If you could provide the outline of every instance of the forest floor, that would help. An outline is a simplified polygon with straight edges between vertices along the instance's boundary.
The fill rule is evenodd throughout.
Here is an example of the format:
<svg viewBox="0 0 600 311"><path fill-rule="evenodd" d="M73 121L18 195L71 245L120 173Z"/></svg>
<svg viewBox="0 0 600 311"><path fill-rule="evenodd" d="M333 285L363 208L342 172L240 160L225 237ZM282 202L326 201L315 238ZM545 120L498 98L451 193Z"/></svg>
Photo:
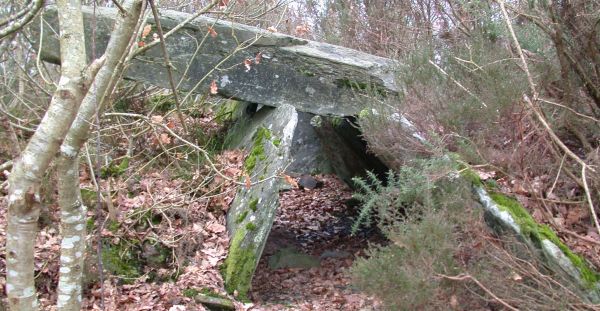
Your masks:
<svg viewBox="0 0 600 311"><path fill-rule="evenodd" d="M221 181L219 196L194 198L194 193L186 190L183 181L164 171L147 171L134 183L120 177L111 187L115 193L112 202L117 208L117 221L106 220L101 231L104 249L118 250L121 263L116 263L115 258L104 256L104 267L114 271L103 273L104 283L101 289L96 267L95 244L98 238L98 229L88 236L89 249L84 292L84 310L91 310L114 310L204 310L204 306L191 299L195 293L208 293L233 298L225 292L219 267L227 255L228 238L225 228L225 219L222 207L228 205L233 197L235 185ZM348 269L355 258L364 255L369 242L383 243L381 236L373 232L350 235L352 210L344 204L351 196L351 190L334 176L316 176L323 186L313 190L293 188L280 194L280 206L266 247L254 277L250 303L235 302L236 310L371 310L380 304L375 300L351 289ZM60 248L59 211L56 203L49 203L40 224L41 228L36 245L36 283L43 310L55 310ZM299 268L289 263L277 268L269 267L269 259L281 249L292 249L299 254L305 254L317 261L310 267ZM240 151L228 151L218 157L217 162L224 172L235 174L240 167L242 157ZM5 276L5 263L6 213L1 212L0 220L0 275ZM93 189L88 175L84 172L81 177L83 188ZM155 263L148 258L164 256L165 249L167 261ZM0 279L0 296L6 297L4 292L5 278ZM1 200L0 210L6 211L6 200ZM94 207L90 207L89 216L95 215ZM141 245L127 248L123 245Z"/></svg>
<svg viewBox="0 0 600 311"><path fill-rule="evenodd" d="M85 269L84 310L124 310L205 310L204 306L192 299L198 293L214 294L235 299L225 292L219 267L226 257L229 239L225 228L225 214L238 189L234 183L215 174L207 164L187 166L186 156L179 153L159 157L166 148L180 143L157 127L152 134L141 138L143 145L138 145L126 173L101 179L100 184L103 193L110 193L111 199L102 201L100 212L96 209L95 188L86 166L82 165L80 180L90 219L103 219L88 222L88 258ZM236 310L376 310L381 308L378 300L355 291L351 286L348 270L356 258L366 256L368 245L386 243L376 231L363 231L351 236L350 229L357 209L346 205L352 191L333 175L314 176L324 183L322 187L310 190L293 188L280 194L280 206L268 241L254 277L249 302L234 302ZM55 310L60 248L59 211L56 203L55 177L49 174L43 187L45 200L35 252L36 285L43 310ZM600 239L587 219L585 207L565 207L554 213L560 238L572 249L583 256L596 266L600 267ZM239 150L229 150L214 155L214 166L233 181L242 179L244 153ZM516 181L495 180L502 192L516 196L538 221L544 222L544 211ZM0 201L0 297L5 300L5 283L6 199ZM283 250L302 255L311 263L306 268L275 260ZM207 133L219 131L211 115L185 121ZM122 156L130 143L126 134L113 141L114 157ZM162 123L174 131L180 131L177 118L152 117L152 123ZM96 245L100 239L104 249L102 283L97 268ZM493 172L480 171L481 179L494 179ZM7 178L1 175L0 183ZM113 209L109 219L108 209Z"/></svg>

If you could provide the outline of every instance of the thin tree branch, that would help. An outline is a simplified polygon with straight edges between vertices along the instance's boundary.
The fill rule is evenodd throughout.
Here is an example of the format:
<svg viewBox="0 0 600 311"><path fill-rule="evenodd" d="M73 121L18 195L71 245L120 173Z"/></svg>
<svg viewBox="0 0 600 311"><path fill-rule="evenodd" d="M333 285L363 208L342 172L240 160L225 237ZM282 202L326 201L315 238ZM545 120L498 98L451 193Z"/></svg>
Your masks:
<svg viewBox="0 0 600 311"><path fill-rule="evenodd" d="M449 75L449 74L436 64L433 61L429 60L428 62L432 65L443 74L453 81L457 86L479 101L481 102L482 106L487 107L485 108L489 107L477 96L465 87L459 82Z"/></svg>
<svg viewBox="0 0 600 311"><path fill-rule="evenodd" d="M172 65L170 61L168 52L166 46L165 40L160 22L160 19L158 15L158 12L153 0L147 0L151 8L154 18L156 24L157 30L163 53L166 68L169 81L173 94L175 101L176 108L178 117L186 134L189 132L183 116L176 86L173 76L172 71Z"/></svg>
<svg viewBox="0 0 600 311"><path fill-rule="evenodd" d="M0 30L0 39L1 39L21 29L28 23L36 16L43 6L45 0L36 0L22 10L18 12L14 15L0 22L0 26L8 25Z"/></svg>
<svg viewBox="0 0 600 311"><path fill-rule="evenodd" d="M461 274L457 276L451 276L440 274L438 274L438 276L447 279L457 281L461 281L470 280L472 281L479 287L483 290L495 300L510 310L514 311L518 311L519 309L512 306L497 296L481 283L474 277L470 275L466 274Z"/></svg>
<svg viewBox="0 0 600 311"><path fill-rule="evenodd" d="M555 133L539 109L537 103L539 97L531 74L519 43L506 10L504 0L498 0L499 5L505 22L509 30L513 42L521 60L529 85L530 90L534 100L530 100L528 96L524 95L523 96L524 101L528 104L533 111L540 122L546 129L552 140L570 157L582 166L582 179L583 185L590 208L591 214L594 219L595 225L600 235L600 228L591 198L590 191L585 176L586 169L588 169L595 173L595 170L570 150Z"/></svg>
<svg viewBox="0 0 600 311"><path fill-rule="evenodd" d="M599 235L600 235L600 226L597 215L596 214L591 196L590 190L586 179L586 166L582 166L582 180L584 187L587 200L590 211L590 212Z"/></svg>
<svg viewBox="0 0 600 311"><path fill-rule="evenodd" d="M174 33L201 15L206 13L212 8L219 3L220 0L214 0L203 8L170 30L163 35L165 39L169 37ZM135 51L133 57L145 52L152 47L160 42L154 41Z"/></svg>

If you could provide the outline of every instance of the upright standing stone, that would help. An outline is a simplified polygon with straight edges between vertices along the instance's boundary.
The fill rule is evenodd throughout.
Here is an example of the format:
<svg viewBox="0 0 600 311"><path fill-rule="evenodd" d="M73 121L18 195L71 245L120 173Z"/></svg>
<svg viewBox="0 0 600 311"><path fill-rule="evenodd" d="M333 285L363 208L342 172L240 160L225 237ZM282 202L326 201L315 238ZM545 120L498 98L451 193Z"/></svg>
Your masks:
<svg viewBox="0 0 600 311"><path fill-rule="evenodd" d="M245 298L251 286L252 278L270 231L279 203L280 175L285 169L291 160L290 153L293 136L298 120L298 115L293 106L283 105L277 108L263 107L244 125L237 129L238 139L231 143L248 151L244 164L244 169L250 176L252 182L263 181L250 187L240 186L227 215L227 228L231 239L229 253L224 265L224 271L225 285L228 292L233 293L237 291L239 297Z"/></svg>

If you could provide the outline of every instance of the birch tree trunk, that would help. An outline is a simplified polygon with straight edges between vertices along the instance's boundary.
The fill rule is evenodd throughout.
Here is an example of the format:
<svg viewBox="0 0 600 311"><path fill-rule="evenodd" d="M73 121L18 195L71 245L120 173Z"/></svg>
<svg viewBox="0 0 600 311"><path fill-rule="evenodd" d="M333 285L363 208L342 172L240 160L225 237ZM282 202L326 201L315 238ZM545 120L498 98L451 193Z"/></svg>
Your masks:
<svg viewBox="0 0 600 311"><path fill-rule="evenodd" d="M34 283L34 247L37 230L37 223L40 212L40 196L39 192L41 180L50 163L55 156L73 120L90 81L102 62L98 60L86 70L86 60L81 5L79 1L57 0L59 16L61 56L62 62L61 77L48 109L37 129L19 158L15 162L9 180L7 246L6 244L7 278L6 288L10 310L36 310L38 305Z"/></svg>
<svg viewBox="0 0 600 311"><path fill-rule="evenodd" d="M94 115L101 112L103 104L110 95L123 67L123 60L135 34L140 15L142 11L142 0L127 0L124 7L128 14L121 13L117 21L104 55L106 61L104 65L99 71L84 98L79 111L61 147L57 165L59 201L61 212L61 231L63 238L61 245L60 267L57 304L58 310L80 310L82 298L81 294L82 274L85 250L86 226L86 208L83 204L79 186L79 151L88 138Z"/></svg>

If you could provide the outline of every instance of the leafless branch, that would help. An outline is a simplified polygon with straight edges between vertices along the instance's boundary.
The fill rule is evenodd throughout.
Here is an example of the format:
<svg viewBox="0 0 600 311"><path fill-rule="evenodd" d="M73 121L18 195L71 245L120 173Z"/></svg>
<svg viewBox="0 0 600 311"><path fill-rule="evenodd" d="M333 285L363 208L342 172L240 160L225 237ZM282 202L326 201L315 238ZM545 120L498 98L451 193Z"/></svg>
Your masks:
<svg viewBox="0 0 600 311"><path fill-rule="evenodd" d="M8 17L7 19L0 21L0 27L4 27L0 29L0 39L10 35L15 32L19 30L32 20L36 16L43 6L45 0L36 0L28 3L28 5L24 8L18 12Z"/></svg>
<svg viewBox="0 0 600 311"><path fill-rule="evenodd" d="M175 82L173 77L172 70L172 65L170 61L168 52L166 46L165 40L159 17L158 12L153 0L147 0L151 8L154 18L156 25L157 30L163 53L166 68L169 81L175 102L177 114L179 119L186 134L189 132L183 116L181 112L181 107L179 98Z"/></svg>
<svg viewBox="0 0 600 311"><path fill-rule="evenodd" d="M447 279L457 281L463 281L470 280L472 281L479 287L483 290L495 300L510 310L516 311L520 310L519 309L512 306L497 296L474 277L470 275L466 274L462 274L455 276L449 276L441 274L438 274L438 276Z"/></svg>

